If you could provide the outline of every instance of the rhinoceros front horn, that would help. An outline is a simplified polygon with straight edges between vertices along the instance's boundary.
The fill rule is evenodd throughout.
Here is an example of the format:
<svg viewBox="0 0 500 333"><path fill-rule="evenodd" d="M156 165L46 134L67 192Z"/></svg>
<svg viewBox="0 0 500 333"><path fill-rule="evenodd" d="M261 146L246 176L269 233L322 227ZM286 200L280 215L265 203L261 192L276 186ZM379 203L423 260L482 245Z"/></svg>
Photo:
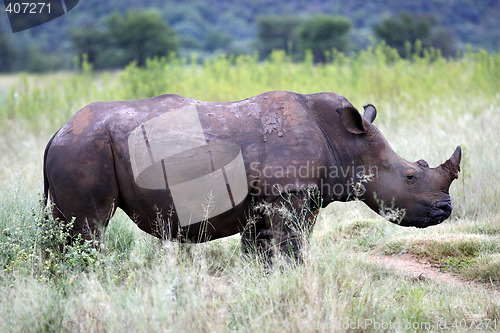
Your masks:
<svg viewBox="0 0 500 333"><path fill-rule="evenodd" d="M452 181L453 180L457 178L460 171L461 151L461 147L459 144L455 150L451 157L444 163L440 166L450 175Z"/></svg>

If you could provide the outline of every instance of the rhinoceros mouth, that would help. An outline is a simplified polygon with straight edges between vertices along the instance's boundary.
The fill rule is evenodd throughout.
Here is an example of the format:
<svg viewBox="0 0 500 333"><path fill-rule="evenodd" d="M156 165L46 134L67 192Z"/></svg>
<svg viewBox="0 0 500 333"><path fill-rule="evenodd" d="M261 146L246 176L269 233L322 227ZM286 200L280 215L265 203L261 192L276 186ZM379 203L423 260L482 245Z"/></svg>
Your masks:
<svg viewBox="0 0 500 333"><path fill-rule="evenodd" d="M440 223L447 219L450 215L450 213L444 212L437 214L431 217L430 220L431 223L436 223L434 224Z"/></svg>
<svg viewBox="0 0 500 333"><path fill-rule="evenodd" d="M426 228L430 226L436 225L444 221L448 216L443 214L439 215L438 215L431 217L427 217L413 225L417 228ZM412 225L408 225L411 226L413 226Z"/></svg>
<svg viewBox="0 0 500 333"><path fill-rule="evenodd" d="M398 223L400 226L421 228L425 228L431 226L436 225L442 222L448 218L451 214L452 208L450 200L444 200L436 203L429 207L426 215L412 218L407 215L404 216L402 220Z"/></svg>
<svg viewBox="0 0 500 333"><path fill-rule="evenodd" d="M406 227L413 227L421 229L429 227L440 223L447 219L450 215L449 213L445 212L440 212L442 213L437 213L430 216L425 217L422 219L410 221L406 220L401 221L401 226Z"/></svg>

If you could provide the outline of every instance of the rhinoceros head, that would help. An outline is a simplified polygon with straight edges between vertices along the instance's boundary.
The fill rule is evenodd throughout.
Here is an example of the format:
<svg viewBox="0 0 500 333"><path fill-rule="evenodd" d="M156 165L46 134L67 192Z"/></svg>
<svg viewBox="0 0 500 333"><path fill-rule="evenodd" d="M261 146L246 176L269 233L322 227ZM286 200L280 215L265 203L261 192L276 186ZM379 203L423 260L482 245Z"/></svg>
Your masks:
<svg viewBox="0 0 500 333"><path fill-rule="evenodd" d="M410 162L397 155L382 134L372 123L376 116L376 109L371 105L366 105L363 117L356 109L349 107L337 110L340 115L342 124L349 132L356 134L358 163L366 170L376 170L375 174L370 176L363 184L365 191L358 197L363 201L373 210L385 217L390 221L405 226L411 226L423 228L440 223L450 216L452 209L449 188L453 180L457 178L460 170L461 149L459 145L450 158L442 164L434 168L430 168L425 160Z"/></svg>

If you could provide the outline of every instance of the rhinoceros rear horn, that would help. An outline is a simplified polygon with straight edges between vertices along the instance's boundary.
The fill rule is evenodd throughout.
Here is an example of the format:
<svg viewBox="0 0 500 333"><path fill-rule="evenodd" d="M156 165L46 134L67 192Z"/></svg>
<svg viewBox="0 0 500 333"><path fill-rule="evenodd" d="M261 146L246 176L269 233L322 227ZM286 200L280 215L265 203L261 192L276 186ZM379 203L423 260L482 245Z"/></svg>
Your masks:
<svg viewBox="0 0 500 333"><path fill-rule="evenodd" d="M458 178L458 175L460 171L461 151L461 147L459 144L455 150L451 157L444 163L440 166L451 176L452 180Z"/></svg>

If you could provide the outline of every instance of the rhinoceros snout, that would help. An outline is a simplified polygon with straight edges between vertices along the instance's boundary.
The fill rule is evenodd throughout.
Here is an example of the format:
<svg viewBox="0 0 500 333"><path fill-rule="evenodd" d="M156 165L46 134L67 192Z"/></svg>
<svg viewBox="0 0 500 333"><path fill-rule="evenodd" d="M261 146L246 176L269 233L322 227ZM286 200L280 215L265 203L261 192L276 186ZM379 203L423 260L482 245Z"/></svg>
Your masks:
<svg viewBox="0 0 500 333"><path fill-rule="evenodd" d="M430 215L429 224L427 225L434 225L442 222L446 219L451 215L452 209L451 201L449 200L443 200L445 201L440 201L435 204L432 209Z"/></svg>
<svg viewBox="0 0 500 333"><path fill-rule="evenodd" d="M412 226L418 228L426 228L440 223L447 219L451 214L452 210L451 199L444 199L446 200L439 201L433 204L427 212L425 217L412 220L404 219L399 225L406 226Z"/></svg>

